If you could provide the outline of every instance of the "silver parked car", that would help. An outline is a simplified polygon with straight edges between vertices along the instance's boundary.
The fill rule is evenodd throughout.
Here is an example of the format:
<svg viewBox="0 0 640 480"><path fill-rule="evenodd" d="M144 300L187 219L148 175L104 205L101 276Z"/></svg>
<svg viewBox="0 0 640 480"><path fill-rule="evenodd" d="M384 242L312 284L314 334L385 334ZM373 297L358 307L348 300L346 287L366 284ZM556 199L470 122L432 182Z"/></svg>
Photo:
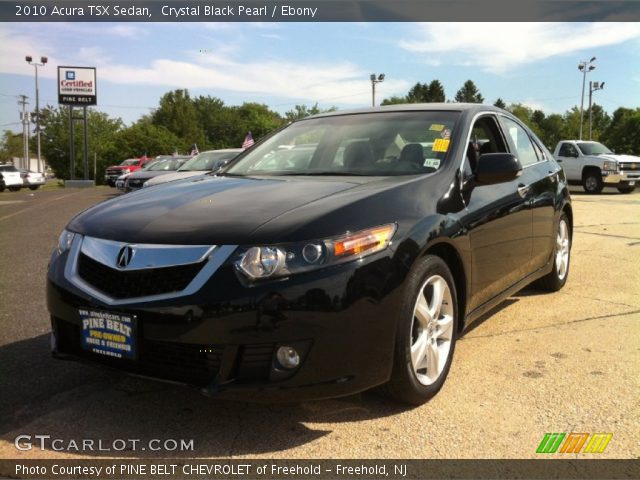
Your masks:
<svg viewBox="0 0 640 480"><path fill-rule="evenodd" d="M228 163L245 150L242 149L222 149L218 150L204 151L192 158L179 168L176 172L151 179L145 182L143 186L147 187L177 180L185 179L191 177L218 170Z"/></svg>
<svg viewBox="0 0 640 480"><path fill-rule="evenodd" d="M173 156L157 161L148 168L145 168L132 173L126 178L125 182L124 191L128 192L142 188L146 182L154 178L172 173L176 171L186 163L191 157L187 156Z"/></svg>

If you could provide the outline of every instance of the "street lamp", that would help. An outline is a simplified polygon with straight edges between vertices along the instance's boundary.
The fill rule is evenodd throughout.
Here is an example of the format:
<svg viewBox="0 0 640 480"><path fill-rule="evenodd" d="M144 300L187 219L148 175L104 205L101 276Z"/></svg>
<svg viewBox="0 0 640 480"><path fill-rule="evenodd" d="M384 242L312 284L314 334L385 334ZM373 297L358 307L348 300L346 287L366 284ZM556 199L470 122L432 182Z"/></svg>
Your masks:
<svg viewBox="0 0 640 480"><path fill-rule="evenodd" d="M586 80L586 74L596 68L592 63L596 60L595 56L588 61L581 61L578 66L579 70L583 73L583 80L581 100L580 119L580 124L579 139L582 140L583 122L583 114L584 96Z"/></svg>
<svg viewBox="0 0 640 480"><path fill-rule="evenodd" d="M42 67L48 62L48 58L45 56L41 56L40 63L34 62L32 56L26 56L25 59L27 63L34 66L35 70L36 111L36 130L37 152L37 168L38 172L42 172L44 168L41 168L41 153L40 130L39 96L38 75L38 67ZM29 159L27 169L29 169L30 165Z"/></svg>
<svg viewBox="0 0 640 480"><path fill-rule="evenodd" d="M593 139L592 138L592 95L594 91L601 90L604 88L604 82L600 82L595 81L595 82L590 81L589 86L589 140Z"/></svg>
<svg viewBox="0 0 640 480"><path fill-rule="evenodd" d="M370 78L372 85L372 106L375 106L375 85L384 81L385 77L385 74L381 74L376 77L376 74L372 74L371 73Z"/></svg>

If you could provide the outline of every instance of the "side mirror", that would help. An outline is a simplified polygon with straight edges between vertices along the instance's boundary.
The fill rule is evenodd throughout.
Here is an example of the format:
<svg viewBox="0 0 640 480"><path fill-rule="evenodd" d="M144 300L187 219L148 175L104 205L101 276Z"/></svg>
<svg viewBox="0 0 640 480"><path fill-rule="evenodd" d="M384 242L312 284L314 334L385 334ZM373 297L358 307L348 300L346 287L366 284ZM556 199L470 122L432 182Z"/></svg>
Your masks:
<svg viewBox="0 0 640 480"><path fill-rule="evenodd" d="M519 161L513 154L507 153L488 153L480 156L478 160L475 175L475 179L474 183L477 185L491 185L511 181L522 175L522 167Z"/></svg>

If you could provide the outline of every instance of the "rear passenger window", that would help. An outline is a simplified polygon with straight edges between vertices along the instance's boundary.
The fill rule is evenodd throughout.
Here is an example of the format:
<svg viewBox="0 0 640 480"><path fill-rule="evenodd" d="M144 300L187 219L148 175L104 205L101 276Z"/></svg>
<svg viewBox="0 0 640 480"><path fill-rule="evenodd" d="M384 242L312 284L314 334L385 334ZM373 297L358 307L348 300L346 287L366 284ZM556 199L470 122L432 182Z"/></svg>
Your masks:
<svg viewBox="0 0 640 480"><path fill-rule="evenodd" d="M507 136L511 139L512 144L515 148L515 154L523 167L534 164L539 160L531 140L528 134L520 125L508 118L502 116L502 122L505 128Z"/></svg>

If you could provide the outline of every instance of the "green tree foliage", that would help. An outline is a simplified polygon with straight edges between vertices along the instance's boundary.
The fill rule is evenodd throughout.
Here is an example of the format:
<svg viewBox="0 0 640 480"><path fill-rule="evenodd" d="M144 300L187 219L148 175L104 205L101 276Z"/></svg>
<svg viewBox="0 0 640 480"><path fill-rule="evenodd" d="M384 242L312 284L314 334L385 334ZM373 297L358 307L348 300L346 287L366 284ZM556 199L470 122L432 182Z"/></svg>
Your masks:
<svg viewBox="0 0 640 480"><path fill-rule="evenodd" d="M296 105L293 110L287 111L285 114L285 121L290 122L297 120L321 113L330 112L337 110L337 107L333 106L327 109L320 109L317 103L310 107L303 105Z"/></svg>
<svg viewBox="0 0 640 480"><path fill-rule="evenodd" d="M0 141L0 163L4 163L9 161L14 157L23 157L23 134L17 134L9 130L5 130ZM30 142L30 147L32 146Z"/></svg>
<svg viewBox="0 0 640 480"><path fill-rule="evenodd" d="M41 147L42 153L58 178L69 178L70 159L69 154L69 107L56 107L48 106L41 110L41 126L43 130L41 136ZM96 180L100 181L106 166L119 162L124 159L117 141L117 133L122 130L123 124L120 118L112 119L105 113L96 111L90 107L87 111L88 119L88 155L90 162L90 178L93 177L93 163L94 155L97 160L97 171ZM75 121L75 169L74 176L78 178L83 177L83 134L82 121ZM80 115L81 109L74 109L74 116Z"/></svg>
<svg viewBox="0 0 640 480"><path fill-rule="evenodd" d="M620 107L614 112L610 123L604 131L602 135L602 142L615 152L634 155L640 155L640 108L631 109Z"/></svg>
<svg viewBox="0 0 640 480"><path fill-rule="evenodd" d="M479 91L475 84L472 80L467 80L461 88L459 89L454 98L456 102L463 103L484 103L484 98Z"/></svg>
<svg viewBox="0 0 640 480"><path fill-rule="evenodd" d="M155 125L164 127L183 141L180 151L186 151L191 144L195 143L201 145L205 144L205 132L200 120L194 101L191 98L187 89L179 89L166 93L160 100L159 108L153 112L152 120Z"/></svg>
<svg viewBox="0 0 640 480"><path fill-rule="evenodd" d="M506 109L506 104L503 100L503 99L499 97L495 102L494 105L495 106L502 109Z"/></svg>
<svg viewBox="0 0 640 480"><path fill-rule="evenodd" d="M158 155L172 153L179 150L180 147L184 142L166 128L162 126L155 125L150 122L148 118L143 118L129 127L118 132L116 138L116 142L119 148L122 159L143 156L154 157Z"/></svg>
<svg viewBox="0 0 640 480"><path fill-rule="evenodd" d="M407 97L405 96L393 96L391 97L383 100L381 103L382 106L389 105L403 104L408 103Z"/></svg>

